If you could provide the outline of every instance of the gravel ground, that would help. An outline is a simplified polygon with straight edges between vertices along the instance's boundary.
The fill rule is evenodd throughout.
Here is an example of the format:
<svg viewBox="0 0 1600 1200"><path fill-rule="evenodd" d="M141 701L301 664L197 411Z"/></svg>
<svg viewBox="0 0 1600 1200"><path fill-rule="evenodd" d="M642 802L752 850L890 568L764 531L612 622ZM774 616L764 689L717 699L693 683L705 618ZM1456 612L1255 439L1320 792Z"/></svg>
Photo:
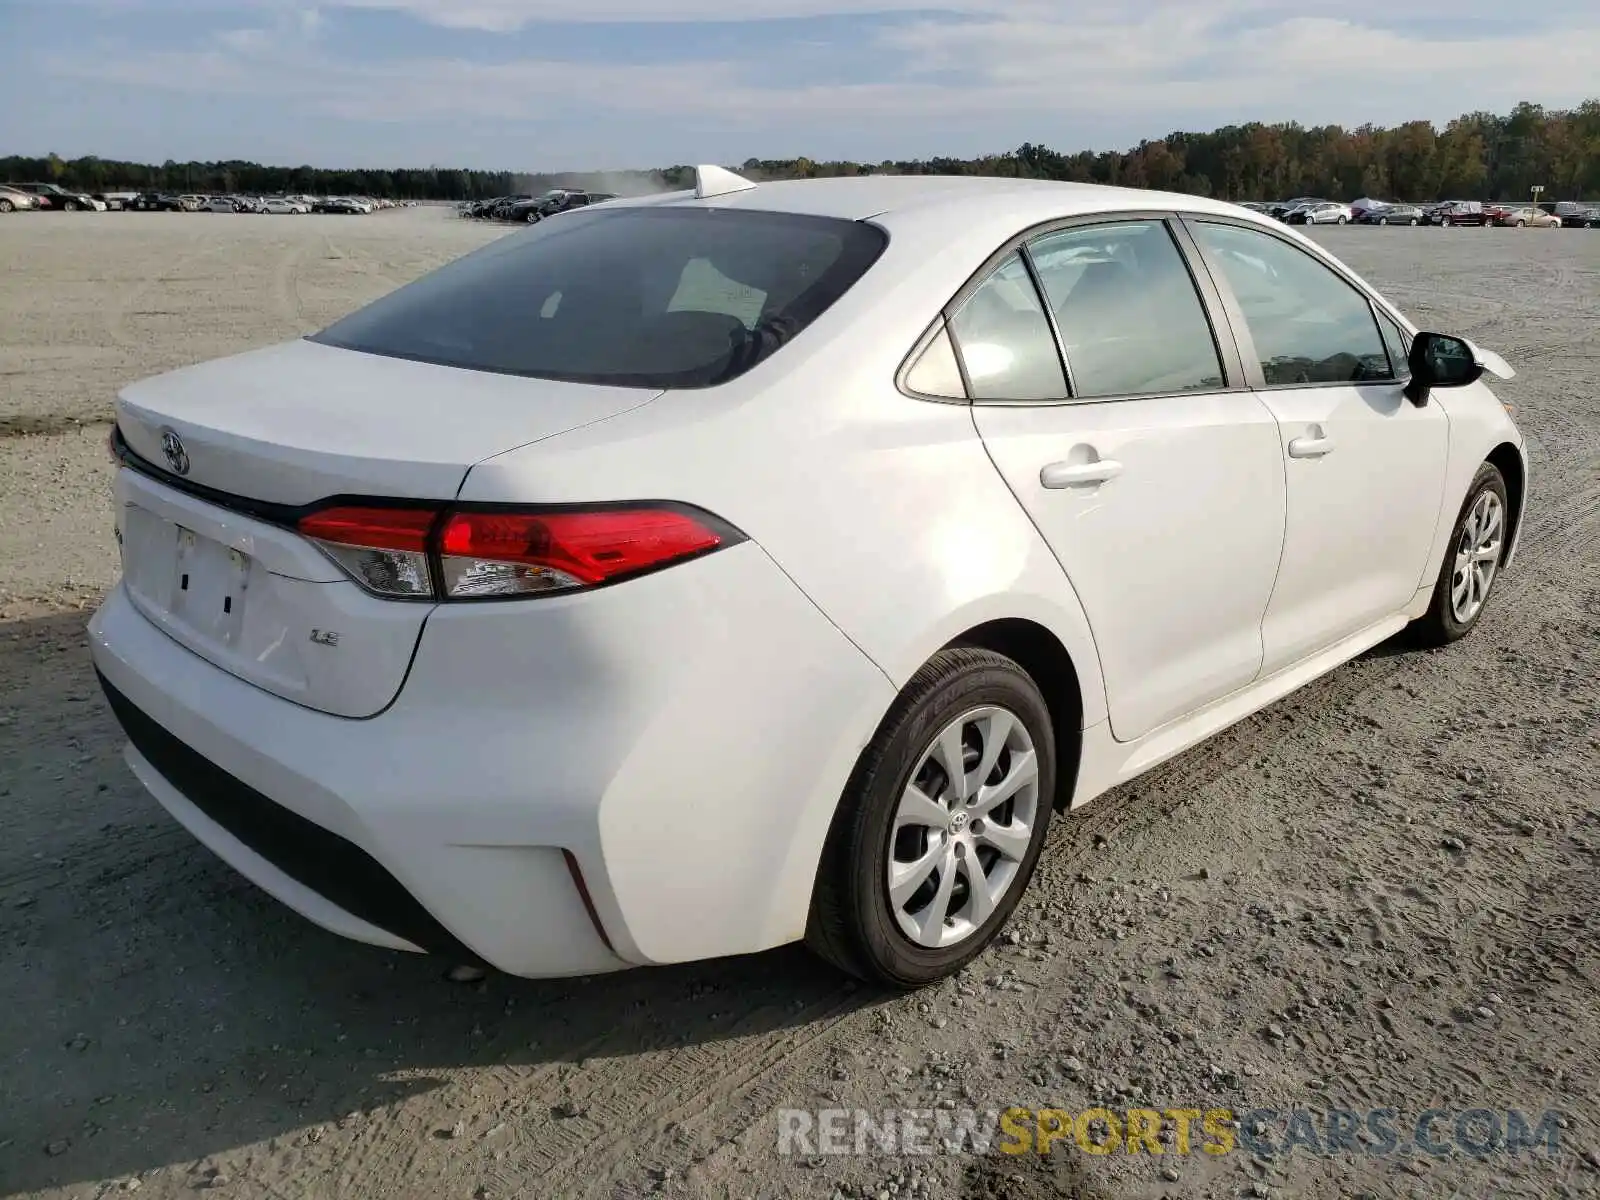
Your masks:
<svg viewBox="0 0 1600 1200"><path fill-rule="evenodd" d="M856 989L797 951L570 982L445 982L446 963L370 949L327 936L251 888L170 821L129 777L83 650L85 612L114 580L103 427L117 385L158 370L304 332L498 232L418 209L357 219L118 214L0 219L0 817L0 1194L91 1197L113 1188L169 1198L201 1188L239 1197L782 1196L1550 1197L1600 1195L1600 992L1595 937L1600 892L1600 411L1594 380L1600 319L1600 236L1577 231L1333 230L1317 234L1427 326L1473 335L1509 358L1521 377L1500 387L1532 441L1535 492L1520 557L1472 639L1434 654L1384 646L1056 826L1012 935L954 982L908 998ZM1085 1155L1066 1143L1048 1156L780 1156L779 1108L1085 1107L1397 1109L1402 1131L1426 1108L1561 1111L1560 1155L1409 1155Z"/></svg>

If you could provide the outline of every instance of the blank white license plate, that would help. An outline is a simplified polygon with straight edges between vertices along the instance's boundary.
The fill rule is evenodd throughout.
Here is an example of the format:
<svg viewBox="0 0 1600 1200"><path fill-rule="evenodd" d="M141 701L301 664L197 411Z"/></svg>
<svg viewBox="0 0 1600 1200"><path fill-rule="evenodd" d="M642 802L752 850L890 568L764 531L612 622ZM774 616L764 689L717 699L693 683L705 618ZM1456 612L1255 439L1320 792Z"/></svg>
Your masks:
<svg viewBox="0 0 1600 1200"><path fill-rule="evenodd" d="M171 525L176 540L170 596L170 615L203 636L231 646L237 642L243 623L250 559L243 553L177 525Z"/></svg>

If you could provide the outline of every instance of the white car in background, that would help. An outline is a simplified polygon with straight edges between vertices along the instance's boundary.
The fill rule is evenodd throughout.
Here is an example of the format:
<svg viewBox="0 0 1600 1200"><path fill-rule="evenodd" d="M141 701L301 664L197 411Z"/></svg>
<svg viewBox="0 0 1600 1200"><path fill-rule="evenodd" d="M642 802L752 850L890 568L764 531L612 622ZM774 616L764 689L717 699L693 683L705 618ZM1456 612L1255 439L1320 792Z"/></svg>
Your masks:
<svg viewBox="0 0 1600 1200"><path fill-rule="evenodd" d="M1290 212L1286 220L1291 224L1329 224L1346 225L1352 220L1354 214L1350 206L1333 202L1323 202L1302 206Z"/></svg>
<svg viewBox="0 0 1600 1200"><path fill-rule="evenodd" d="M310 206L287 198L271 198L263 201L261 205L260 211L268 214L285 215L306 214L310 212Z"/></svg>
<svg viewBox="0 0 1600 1200"><path fill-rule="evenodd" d="M0 184L0 213L34 210L39 209L39 201L36 196L24 190Z"/></svg>
<svg viewBox="0 0 1600 1200"><path fill-rule="evenodd" d="M116 525L124 576L90 624L93 657L141 782L194 835L251 880L323 927L382 947L439 952L529 977L577 974L751 952L801 939L847 971L903 988L945 977L979 954L1019 902L1055 813L1084 804L1402 631L1433 645L1469 634L1515 548L1528 484L1522 436L1480 375L1511 376L1503 359L1460 338L1423 331L1330 254L1266 216L1194 196L1012 179L879 177L755 184L707 166L691 192L609 202L497 240L308 337L132 384L116 401Z"/></svg>

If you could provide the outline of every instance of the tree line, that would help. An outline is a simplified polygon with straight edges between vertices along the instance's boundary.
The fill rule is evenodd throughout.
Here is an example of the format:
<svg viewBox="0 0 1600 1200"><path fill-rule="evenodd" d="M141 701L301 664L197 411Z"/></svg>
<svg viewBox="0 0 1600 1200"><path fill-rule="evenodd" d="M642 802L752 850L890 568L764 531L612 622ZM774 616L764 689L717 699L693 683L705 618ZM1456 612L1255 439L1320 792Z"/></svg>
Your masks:
<svg viewBox="0 0 1600 1200"><path fill-rule="evenodd" d="M1600 196L1600 98L1564 111L1524 101L1507 114L1476 112L1459 116L1441 128L1425 120L1389 127L1247 123L1203 133L1178 132L1120 151L1062 153L1037 144L972 159L946 158L879 162L748 159L739 169L763 180L873 174L976 175L1060 180L1155 188L1234 200L1266 200L1305 194L1345 200L1369 196L1422 202L1458 198L1502 200L1527 198L1533 186L1543 186L1545 199L1582 199ZM66 160L52 153L44 158L0 157L0 180L53 182L80 191L153 190L168 192L349 194L399 199L463 200L565 187L640 193L691 186L693 169L687 164L651 170L597 173L538 173L437 168L348 170L273 166L244 161L144 164L89 157Z"/></svg>

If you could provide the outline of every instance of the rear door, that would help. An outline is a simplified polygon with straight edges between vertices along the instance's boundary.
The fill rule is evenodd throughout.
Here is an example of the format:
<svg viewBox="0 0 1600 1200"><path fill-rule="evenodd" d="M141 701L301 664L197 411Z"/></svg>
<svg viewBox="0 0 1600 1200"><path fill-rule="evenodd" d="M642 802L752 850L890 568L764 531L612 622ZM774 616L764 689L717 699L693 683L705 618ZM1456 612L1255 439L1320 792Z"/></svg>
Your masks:
<svg viewBox="0 0 1600 1200"><path fill-rule="evenodd" d="M1279 422L1280 457L1287 482L1287 522L1282 561L1263 625L1264 673L1270 674L1402 610L1420 587L1441 508L1448 450L1448 420L1436 401L1418 408L1402 395L1409 335L1350 281L1287 236L1223 219L1190 218L1189 226L1235 313L1241 353L1266 405Z"/></svg>
<svg viewBox="0 0 1600 1200"><path fill-rule="evenodd" d="M1215 294L1191 275L1181 231L1165 218L1141 216L1066 225L1019 245L948 317L972 399L974 419L995 464L1060 561L1084 607L1099 651L1114 736L1133 740L1253 681L1262 660L1260 627L1281 549L1286 502L1275 421L1244 381L1228 331L1214 328L1202 296Z"/></svg>

